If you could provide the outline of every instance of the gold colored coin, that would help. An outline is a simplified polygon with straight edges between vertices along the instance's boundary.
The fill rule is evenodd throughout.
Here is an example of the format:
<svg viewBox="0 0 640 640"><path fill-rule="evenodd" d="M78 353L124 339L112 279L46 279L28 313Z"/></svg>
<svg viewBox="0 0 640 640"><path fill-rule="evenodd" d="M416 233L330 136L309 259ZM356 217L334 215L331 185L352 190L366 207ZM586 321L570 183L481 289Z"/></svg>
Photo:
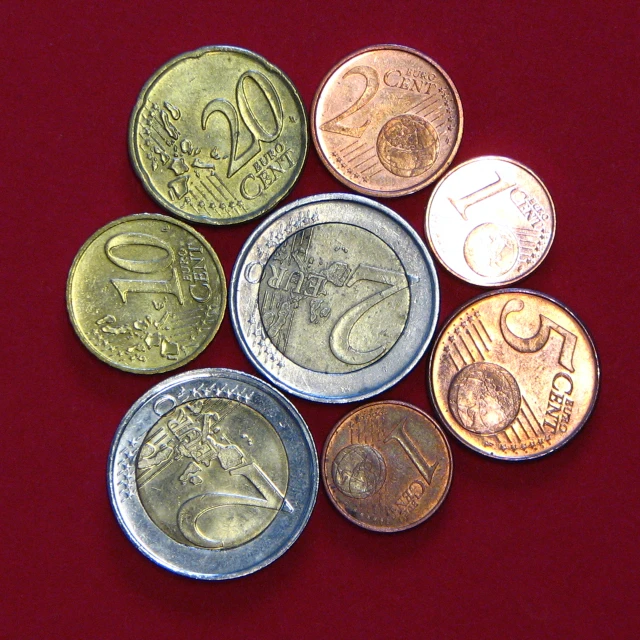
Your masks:
<svg viewBox="0 0 640 640"><path fill-rule="evenodd" d="M202 236L186 224L161 215L138 214L116 220L99 230L82 246L71 267L67 285L67 307L74 329L86 347L100 359L117 368L136 373L160 373L180 367L199 355L211 341L219 328L226 306L226 284L222 267L215 252Z"/></svg>
<svg viewBox="0 0 640 640"><path fill-rule="evenodd" d="M232 549L256 538L270 525L283 505L289 479L288 459L282 442L273 426L257 411L238 401L218 397L196 399L179 405L163 416L147 434L139 452L136 467L136 480L141 503L152 521L176 542L192 546L217 549ZM245 451L233 443L243 443ZM250 452L259 465L248 457ZM254 495L256 487L262 495ZM247 487L254 490L247 496Z"/></svg>
<svg viewBox="0 0 640 640"><path fill-rule="evenodd" d="M452 476L452 455L447 441L439 426L420 409L402 402L386 401L361 406L344 417L334 428L327 439L323 453L322 470L324 484L331 501L341 514L355 524L376 532L393 532L405 530L423 522L439 508L448 493Z"/></svg>
<svg viewBox="0 0 640 640"><path fill-rule="evenodd" d="M554 299L537 292L518 289L506 289L475 298L452 316L440 334L432 355L430 369L430 386L434 404L443 422L455 437L475 451L494 458L513 461L537 458L555 451L578 433L590 415L596 399L599 383L599 366L594 344L586 329L571 311Z"/></svg>
<svg viewBox="0 0 640 640"><path fill-rule="evenodd" d="M341 61L327 74L315 96L311 116L313 140L321 160L332 174L351 189L375 197L395 197L413 193L436 180L452 162L461 140L463 125L462 107L458 93L450 78L438 64L417 50L397 45L380 45L357 51Z"/></svg>
<svg viewBox="0 0 640 640"><path fill-rule="evenodd" d="M129 149L134 168L149 193L159 204L178 216L197 222L218 225L240 223L266 213L291 191L301 172L308 148L307 120L302 100L287 75L258 55L241 48L214 46L182 54L161 67L144 86L133 112L129 129Z"/></svg>
<svg viewBox="0 0 640 640"><path fill-rule="evenodd" d="M541 180L529 169L511 159L488 156L472 159L454 168L435 187L426 209L425 230L431 248L443 266L455 275L470 283L482 286L503 286L518 281L531 273L544 259L549 251L555 232L555 211L550 195Z"/></svg>

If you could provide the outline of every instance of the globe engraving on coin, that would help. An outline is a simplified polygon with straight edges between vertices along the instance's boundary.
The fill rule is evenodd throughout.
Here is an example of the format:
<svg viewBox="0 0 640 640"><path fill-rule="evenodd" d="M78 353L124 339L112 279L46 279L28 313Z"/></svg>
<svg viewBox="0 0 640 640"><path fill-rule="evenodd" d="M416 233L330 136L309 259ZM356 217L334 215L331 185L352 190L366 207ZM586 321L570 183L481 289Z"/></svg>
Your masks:
<svg viewBox="0 0 640 640"><path fill-rule="evenodd" d="M245 575L266 566L287 550L304 528L315 502L318 480L317 458L311 437L303 420L287 400L268 385L246 374L222 369L206 369L185 373L160 383L141 398L124 418L114 440L109 463L109 489L114 511L126 534L140 551L165 568L194 578L221 579Z"/></svg>
<svg viewBox="0 0 640 640"><path fill-rule="evenodd" d="M511 374L504 368L494 364L482 362L465 365L454 377L449 388L448 399L449 408L459 424L469 431L484 434L494 434L507 428L515 419L520 409L520 394L517 383Z"/></svg>
<svg viewBox="0 0 640 640"><path fill-rule="evenodd" d="M555 234L555 211L550 195L538 177L524 166L510 159L495 157L479 157L462 164L449 172L436 186L427 206L425 229L430 246L444 267L457 276L473 284L487 286L510 284L530 274L547 255Z"/></svg>
<svg viewBox="0 0 640 640"><path fill-rule="evenodd" d="M503 460L533 459L555 451L578 433L588 418L594 406L599 384L599 366L592 340L583 325L568 309L553 299L537 292L518 289L507 289L477 297L455 313L445 326L437 340L431 358L429 382L434 405L446 427L462 442L479 453Z"/></svg>
<svg viewBox="0 0 640 640"><path fill-rule="evenodd" d="M322 470L324 484L331 501L341 514L354 523L371 530L381 532L392 532L408 529L426 520L438 509L448 492L452 475L452 462L450 449L442 432L435 422L420 410L405 403L388 401L361 406L343 418L334 428L328 437L323 453Z"/></svg>
<svg viewBox="0 0 640 640"><path fill-rule="evenodd" d="M145 85L133 111L129 131L129 148L134 168L150 195L172 213L193 221L218 225L242 222L263 214L271 209L291 191L301 172L308 146L306 114L300 97L289 79L278 69L257 54L235 47L213 46L182 54L161 67Z"/></svg>
<svg viewBox="0 0 640 640"><path fill-rule="evenodd" d="M426 348L434 330L439 300L435 270L423 244L410 227L389 209L364 198L342 194L329 194L300 200L273 214L247 241L235 265L231 288L232 323L243 348L256 367L272 381L292 393L308 399L327 402L347 402L368 397L392 385L412 368Z"/></svg>
<svg viewBox="0 0 640 640"><path fill-rule="evenodd" d="M344 494L354 498L366 498L380 490L384 483L386 475L386 466L382 454L372 446L354 444L342 449L334 460L332 468L332 477L335 484Z"/></svg>
<svg viewBox="0 0 640 640"><path fill-rule="evenodd" d="M98 230L80 249L70 270L67 287L67 305L71 321L78 336L89 350L100 359L117 368L136 373L160 373L182 366L200 354L211 341L219 328L226 306L226 282L218 257L205 239L188 225L163 215L139 214L119 219Z"/></svg>
<svg viewBox="0 0 640 640"><path fill-rule="evenodd" d="M418 51L397 45L380 45L357 51L340 62L326 76L316 94L312 107L312 136L320 158L331 173L350 188L366 195L389 197L412 194L437 179L451 163L460 143L463 121L460 99L451 80L437 64Z"/></svg>

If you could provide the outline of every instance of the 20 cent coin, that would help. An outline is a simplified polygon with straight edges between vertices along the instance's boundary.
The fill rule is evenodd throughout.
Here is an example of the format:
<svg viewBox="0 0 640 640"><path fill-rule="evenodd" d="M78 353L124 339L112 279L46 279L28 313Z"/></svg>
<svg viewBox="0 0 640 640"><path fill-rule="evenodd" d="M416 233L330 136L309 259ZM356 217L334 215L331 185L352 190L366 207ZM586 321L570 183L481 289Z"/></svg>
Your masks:
<svg viewBox="0 0 640 640"><path fill-rule="evenodd" d="M289 193L300 175L308 147L307 121L303 103L293 84L283 72L255 53L235 47L213 46L182 54L162 66L144 86L132 114L129 130L129 148L133 166L148 192L160 205L177 215L196 222L220 225L242 222L267 212Z"/></svg>

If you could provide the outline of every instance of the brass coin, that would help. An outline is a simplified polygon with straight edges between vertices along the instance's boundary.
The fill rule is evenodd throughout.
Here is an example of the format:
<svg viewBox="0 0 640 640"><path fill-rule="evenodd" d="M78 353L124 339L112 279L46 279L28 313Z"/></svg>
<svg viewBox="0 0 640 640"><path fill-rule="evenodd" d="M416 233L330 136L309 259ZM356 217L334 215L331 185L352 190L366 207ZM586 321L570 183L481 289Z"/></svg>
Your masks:
<svg viewBox="0 0 640 640"><path fill-rule="evenodd" d="M577 434L588 418L594 406L599 384L599 368L597 356L592 340L582 323L561 303L541 293L518 289L506 289L477 297L454 314L442 331L432 354L430 384L434 405L445 426L462 442L479 453L503 460L533 459L553 452Z"/></svg>
<svg viewBox="0 0 640 640"><path fill-rule="evenodd" d="M530 274L548 254L555 234L555 214L552 200L543 183L531 170L511 159L496 157L479 157L464 163L450 171L436 186L427 205L425 225L425 232L432 250L446 269L467 282L482 286L493 286L510 284Z"/></svg>
<svg viewBox="0 0 640 640"><path fill-rule="evenodd" d="M70 271L67 286L67 307L74 329L85 346L100 359L117 368L136 373L161 373L182 366L200 354L211 341L219 328L226 306L226 281L218 257L205 239L186 224L161 215L138 214L119 219L103 227L90 237L78 252Z"/></svg>
<svg viewBox="0 0 640 640"><path fill-rule="evenodd" d="M435 512L446 497L452 479L452 460L450 448L442 431L432 419L419 409L405 403L388 401L364 405L351 412L336 425L328 437L323 454L322 472L325 488L334 506L350 521L367 529L380 532L393 532L405 530L423 522Z"/></svg>
<svg viewBox="0 0 640 640"><path fill-rule="evenodd" d="M217 225L239 223L266 213L291 191L301 172L308 148L307 120L302 100L290 80L284 73L257 54L240 48L216 46L182 54L161 67L144 86L132 114L129 130L129 149L134 168L150 195L162 206L177 215L192 221Z"/></svg>
<svg viewBox="0 0 640 640"><path fill-rule="evenodd" d="M349 187L363 194L379 197L392 197L411 194L436 180L449 166L459 146L463 127L462 106L457 92L451 80L439 65L418 51L397 45L380 45L357 51L338 63L324 79L314 98L311 120L313 140L321 160L335 177Z"/></svg>

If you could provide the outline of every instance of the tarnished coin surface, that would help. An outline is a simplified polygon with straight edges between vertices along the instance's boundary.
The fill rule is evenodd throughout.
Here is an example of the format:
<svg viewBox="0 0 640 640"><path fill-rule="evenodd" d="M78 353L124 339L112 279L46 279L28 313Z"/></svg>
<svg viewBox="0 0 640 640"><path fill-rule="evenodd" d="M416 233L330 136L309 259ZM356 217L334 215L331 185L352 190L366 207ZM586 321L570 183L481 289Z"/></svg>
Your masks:
<svg viewBox="0 0 640 640"><path fill-rule="evenodd" d="M547 255L555 234L555 211L549 193L539 178L529 169L511 159L496 157L478 157L451 170L435 187L426 209L425 232L432 250L446 269L466 281L481 286L494 286L510 284L530 274Z"/></svg>
<svg viewBox="0 0 640 640"><path fill-rule="evenodd" d="M369 397L393 385L415 365L426 349L435 329L439 306L439 290L434 266L422 241L407 223L386 207L362 197L344 194L326 194L296 201L271 215L249 238L238 257L232 277L230 299L233 326L242 348L261 373L289 392L311 400L326 402L349 402Z"/></svg>
<svg viewBox="0 0 640 640"><path fill-rule="evenodd" d="M271 209L291 191L301 172L308 148L307 119L300 96L287 76L259 55L243 49L225 46L213 46L182 54L161 67L144 86L132 114L129 130L129 148L133 166L148 192L159 204L178 216L197 222L220 225L242 222L263 214Z"/></svg>
<svg viewBox="0 0 640 640"><path fill-rule="evenodd" d="M580 321L561 303L541 293L518 289L505 289L476 298L455 313L447 323L436 341L430 364L430 383L433 402L444 424L455 437L475 451L494 458L513 461L537 458L555 451L579 432L593 409L599 385L599 364L592 339Z"/></svg>
<svg viewBox="0 0 640 640"><path fill-rule="evenodd" d="M429 518L440 506L448 493L452 476L452 458L450 448L442 431L430 417L416 407L400 402L387 401L365 405L351 412L336 425L328 437L322 457L322 476L326 491L337 510L353 523L368 529L381 532L395 532L413 527Z"/></svg>
<svg viewBox="0 0 640 640"><path fill-rule="evenodd" d="M76 256L69 274L66 293L69 316L77 335L91 352L106 363L125 371L148 374L165 372L184 365L200 354L211 341L219 328L226 306L226 282L219 259L204 237L187 225L163 215L138 214L119 219L100 229L87 240Z"/></svg>
<svg viewBox="0 0 640 640"><path fill-rule="evenodd" d="M164 381L151 389L134 404L119 426L110 453L108 474L109 494L117 520L130 540L141 552L164 568L189 577L214 580L243 576L263 568L281 556L296 540L308 521L316 499L319 476L316 449L305 422L290 402L269 385L248 374L224 369L203 369L184 373Z"/></svg>
<svg viewBox="0 0 640 640"><path fill-rule="evenodd" d="M458 149L462 133L463 119L460 98L451 80L439 65L418 51L397 45L380 45L357 51L338 63L323 80L314 99L311 118L313 140L321 160L332 174L350 188L364 194L379 197L390 197L411 194L433 182L446 170Z"/></svg>

